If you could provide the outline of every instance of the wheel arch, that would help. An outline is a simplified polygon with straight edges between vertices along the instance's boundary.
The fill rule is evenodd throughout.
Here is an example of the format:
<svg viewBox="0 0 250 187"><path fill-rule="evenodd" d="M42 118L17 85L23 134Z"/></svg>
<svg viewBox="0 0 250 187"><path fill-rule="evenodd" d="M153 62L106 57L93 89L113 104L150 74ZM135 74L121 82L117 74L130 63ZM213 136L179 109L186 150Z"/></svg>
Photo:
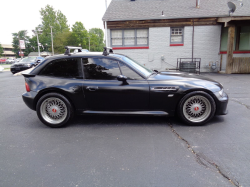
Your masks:
<svg viewBox="0 0 250 187"><path fill-rule="evenodd" d="M216 96L214 95L212 91L211 91L207 89L200 88L196 89L191 89L187 90L184 92L182 94L178 101L176 106L175 107L175 116L177 113L178 107L183 97L188 94L192 92L198 91L202 91L208 94L214 99L216 106L216 112L217 110L217 105L218 105Z"/></svg>
<svg viewBox="0 0 250 187"><path fill-rule="evenodd" d="M35 98L34 101L34 106L33 106L36 110L36 106L40 98L44 95L48 93L57 93L63 95L70 103L74 111L76 111L76 108L74 104L70 98L67 94L66 92L61 89L57 88L49 88L45 89L39 92Z"/></svg>

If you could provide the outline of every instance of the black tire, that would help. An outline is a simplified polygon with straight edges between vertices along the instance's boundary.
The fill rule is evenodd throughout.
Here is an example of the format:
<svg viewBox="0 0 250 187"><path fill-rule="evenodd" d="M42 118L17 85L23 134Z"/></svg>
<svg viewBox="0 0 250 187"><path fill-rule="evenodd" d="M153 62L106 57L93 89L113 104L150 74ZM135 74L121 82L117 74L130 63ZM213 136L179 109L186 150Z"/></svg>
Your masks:
<svg viewBox="0 0 250 187"><path fill-rule="evenodd" d="M214 100L211 95L205 92L201 91L195 91L185 95L181 100L178 106L178 108L177 112L182 121L189 125L203 125L213 118L215 114L216 109L216 105Z"/></svg>
<svg viewBox="0 0 250 187"><path fill-rule="evenodd" d="M38 100L36 107L37 114L39 118L45 125L50 127L53 128L57 128L65 126L70 119L72 117L73 117L74 112L71 103L62 95L58 93L48 93L44 95ZM53 111L54 113L51 112Z"/></svg>

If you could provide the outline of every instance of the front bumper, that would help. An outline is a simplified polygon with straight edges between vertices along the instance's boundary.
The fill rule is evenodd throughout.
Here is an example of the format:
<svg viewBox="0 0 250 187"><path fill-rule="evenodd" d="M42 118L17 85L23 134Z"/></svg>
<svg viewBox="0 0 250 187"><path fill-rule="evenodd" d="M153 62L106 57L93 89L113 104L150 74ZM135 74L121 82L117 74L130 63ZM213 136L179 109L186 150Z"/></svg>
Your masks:
<svg viewBox="0 0 250 187"><path fill-rule="evenodd" d="M216 115L226 115L228 113L227 106L229 97L228 96L225 92L223 92L223 96L217 95L216 93L217 100L216 104L217 106L216 111Z"/></svg>
<svg viewBox="0 0 250 187"><path fill-rule="evenodd" d="M27 92L22 95L23 100L28 107L33 110L36 110L36 105L35 107L34 99L37 94L36 92L30 91L31 92Z"/></svg>
<svg viewBox="0 0 250 187"><path fill-rule="evenodd" d="M15 73L26 70L32 67L22 66L20 67L11 67L10 70L12 73Z"/></svg>

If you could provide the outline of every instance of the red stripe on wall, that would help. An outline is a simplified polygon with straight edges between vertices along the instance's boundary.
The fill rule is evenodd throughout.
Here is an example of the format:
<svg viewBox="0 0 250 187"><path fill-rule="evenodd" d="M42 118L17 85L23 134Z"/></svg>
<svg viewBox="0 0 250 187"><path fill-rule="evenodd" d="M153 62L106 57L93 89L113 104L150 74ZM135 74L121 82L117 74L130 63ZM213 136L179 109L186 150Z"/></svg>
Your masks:
<svg viewBox="0 0 250 187"><path fill-rule="evenodd" d="M119 50L122 49L120 50L125 49L149 49L149 47L147 46L139 46L137 47L114 47L111 49L115 50Z"/></svg>
<svg viewBox="0 0 250 187"><path fill-rule="evenodd" d="M250 51L235 51L232 53L237 54L239 54L250 53ZM227 54L227 51L221 51L220 54Z"/></svg>
<svg viewBox="0 0 250 187"><path fill-rule="evenodd" d="M184 46L184 44L170 44L170 46Z"/></svg>

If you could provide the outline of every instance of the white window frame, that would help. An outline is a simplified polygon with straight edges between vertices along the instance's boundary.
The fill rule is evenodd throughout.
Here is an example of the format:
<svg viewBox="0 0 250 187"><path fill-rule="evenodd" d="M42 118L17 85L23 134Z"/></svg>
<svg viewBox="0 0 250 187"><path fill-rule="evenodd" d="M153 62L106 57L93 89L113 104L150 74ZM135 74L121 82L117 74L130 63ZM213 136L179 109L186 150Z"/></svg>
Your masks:
<svg viewBox="0 0 250 187"><path fill-rule="evenodd" d="M111 29L110 32L110 43L112 47L136 47L145 46L149 46L149 29L147 28L142 28L138 29ZM115 30L122 30L122 45L112 45L112 31ZM144 30L146 29L147 31L147 44L145 44L141 45L137 44L137 30L141 30L139 29ZM125 30L134 30L134 38L135 40L134 45L125 45L124 38L125 40L124 33Z"/></svg>

